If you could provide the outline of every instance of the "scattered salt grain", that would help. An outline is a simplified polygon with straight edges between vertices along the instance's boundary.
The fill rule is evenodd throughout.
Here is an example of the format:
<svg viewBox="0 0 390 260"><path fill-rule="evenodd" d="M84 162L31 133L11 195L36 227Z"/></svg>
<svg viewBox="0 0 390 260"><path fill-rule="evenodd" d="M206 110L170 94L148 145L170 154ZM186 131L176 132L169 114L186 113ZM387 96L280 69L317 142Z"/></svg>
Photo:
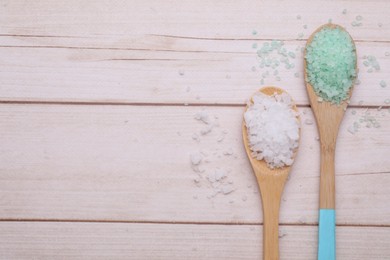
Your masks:
<svg viewBox="0 0 390 260"><path fill-rule="evenodd" d="M201 111L196 113L194 117L194 119L201 121L206 124L210 124L211 121L209 116L207 112L204 110Z"/></svg>
<svg viewBox="0 0 390 260"><path fill-rule="evenodd" d="M269 96L258 92L253 98L253 104L249 105L247 110L244 115L245 122L248 133L248 139L253 158L260 160L265 160L270 168L279 168L293 163L293 155L298 146L299 136L299 122L297 118L298 114L293 108L293 104L289 95L285 93Z"/></svg>
<svg viewBox="0 0 390 260"><path fill-rule="evenodd" d="M200 130L201 135L205 135L211 132L214 126L212 125L210 125Z"/></svg>
<svg viewBox="0 0 390 260"><path fill-rule="evenodd" d="M243 196L242 199L242 201L247 201L247 197L245 196Z"/></svg>
<svg viewBox="0 0 390 260"><path fill-rule="evenodd" d="M343 9L342 14L346 14L347 13L347 9Z"/></svg>
<svg viewBox="0 0 390 260"><path fill-rule="evenodd" d="M233 154L233 150L230 148L222 153L225 155L232 155Z"/></svg>
<svg viewBox="0 0 390 260"><path fill-rule="evenodd" d="M310 119L305 119L305 124L308 125L313 125L313 121Z"/></svg>
<svg viewBox="0 0 390 260"><path fill-rule="evenodd" d="M297 18L299 21L301 19L301 15L297 15L296 19Z"/></svg>
<svg viewBox="0 0 390 260"><path fill-rule="evenodd" d="M190 157L192 165L198 165L200 164L202 160L202 156L201 153L197 152L193 152L195 153L191 153Z"/></svg>
<svg viewBox="0 0 390 260"><path fill-rule="evenodd" d="M222 142L224 140L225 136L223 134L221 135L217 138L217 142Z"/></svg>
<svg viewBox="0 0 390 260"><path fill-rule="evenodd" d="M225 194L225 195L230 193L234 191L235 190L233 186L231 185L226 185L222 187L222 193Z"/></svg>
<svg viewBox="0 0 390 260"><path fill-rule="evenodd" d="M190 92L191 91L191 87L189 86L187 86L186 91L186 92Z"/></svg>
<svg viewBox="0 0 390 260"><path fill-rule="evenodd" d="M382 23L378 23L378 27L382 27Z"/></svg>
<svg viewBox="0 0 390 260"><path fill-rule="evenodd" d="M383 80L380 81L380 86L383 88L385 88L387 85L385 81Z"/></svg>
<svg viewBox="0 0 390 260"><path fill-rule="evenodd" d="M194 133L192 136L192 139L196 141L199 141L199 137L198 134Z"/></svg>
<svg viewBox="0 0 390 260"><path fill-rule="evenodd" d="M178 72L180 76L183 76L185 74L184 71L185 70L179 70Z"/></svg>

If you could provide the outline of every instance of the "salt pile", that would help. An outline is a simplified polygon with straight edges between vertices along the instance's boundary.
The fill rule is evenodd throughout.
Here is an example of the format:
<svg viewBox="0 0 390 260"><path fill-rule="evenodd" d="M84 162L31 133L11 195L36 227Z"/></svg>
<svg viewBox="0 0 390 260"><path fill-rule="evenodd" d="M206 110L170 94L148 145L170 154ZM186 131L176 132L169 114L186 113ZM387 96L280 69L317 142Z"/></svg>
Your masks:
<svg viewBox="0 0 390 260"><path fill-rule="evenodd" d="M299 131L300 127L298 118L298 114L293 108L293 103L289 95L285 93L279 94L274 93L271 97L260 92L253 96L253 103L248 105L248 109L245 113L244 118L248 133L248 139L253 158L260 160L265 160L270 168L277 168L292 165L294 153L299 144Z"/></svg>

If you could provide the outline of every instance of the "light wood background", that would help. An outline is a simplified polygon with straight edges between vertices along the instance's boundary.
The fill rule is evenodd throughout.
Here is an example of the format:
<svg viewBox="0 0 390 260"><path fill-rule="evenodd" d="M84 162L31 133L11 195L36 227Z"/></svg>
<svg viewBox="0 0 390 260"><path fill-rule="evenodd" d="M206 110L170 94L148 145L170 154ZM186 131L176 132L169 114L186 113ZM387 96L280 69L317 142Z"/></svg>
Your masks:
<svg viewBox="0 0 390 260"><path fill-rule="evenodd" d="M310 33L329 19L347 28L356 41L359 61L361 83L356 88L340 130L336 155L337 259L390 259L390 114L384 100L390 97L390 49L390 2L386 0L358 1L300 1L210 0L192 1L183 0L83 1L42 1L0 0L0 259L262 259L262 220L261 203L255 179L244 151L240 132L245 100L260 87L261 72L250 69L258 64L252 44L274 39L284 40L287 49L302 47ZM283 196L280 217L280 243L281 259L316 259L319 180L319 147L315 125L303 124L301 147ZM234 193L208 198L213 189L205 182L195 186L189 157L191 152L200 150L215 154L207 165L207 171L216 167L232 169L228 176L235 188ZM281 86L292 95L303 112L301 121L314 120L309 108L302 76L295 78L294 71L302 71L302 56L297 56L294 70L279 69L281 81L268 78L265 84ZM211 115L217 115L220 126L197 142L191 136L203 126L192 117L203 108ZM354 135L346 130L368 109L380 122L381 128L362 128ZM382 68L379 72L369 73L362 63L364 55L375 55ZM358 14L363 17L363 26L352 28L351 23ZM223 142L216 141L221 131L227 131ZM228 148L234 152L232 156L222 155ZM378 85L384 79L388 86L384 89Z"/></svg>

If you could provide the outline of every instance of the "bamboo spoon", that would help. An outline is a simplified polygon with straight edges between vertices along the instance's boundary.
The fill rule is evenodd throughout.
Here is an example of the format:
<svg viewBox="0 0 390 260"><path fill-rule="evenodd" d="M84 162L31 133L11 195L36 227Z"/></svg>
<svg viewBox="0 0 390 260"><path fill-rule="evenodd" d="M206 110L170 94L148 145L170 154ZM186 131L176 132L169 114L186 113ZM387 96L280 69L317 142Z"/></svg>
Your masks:
<svg viewBox="0 0 390 260"><path fill-rule="evenodd" d="M290 170L292 166L286 166L282 168L277 168L273 169L269 168L264 160L257 160L251 156L251 150L249 146L247 135L247 129L244 121L242 128L243 134L243 141L245 149L253 169L256 176L262 198L264 226L263 229L263 244L264 260L279 260L279 234L278 230L279 222L279 209L282 192ZM282 89L274 87L265 87L260 90L263 94L270 95L275 93L280 94L284 92ZM294 110L298 110L294 104ZM296 153L295 151L294 156L295 158Z"/></svg>
<svg viewBox="0 0 390 260"><path fill-rule="evenodd" d="M304 59L304 71L306 87L312 110L316 119L320 140L321 163L320 164L320 190L319 231L318 260L335 260L335 171L335 164L334 162L336 141L340 124L343 118L348 103L344 101L339 105L331 104L331 102L318 102L318 97L310 84L307 80L307 74L306 59ZM306 45L307 46L311 43L315 34L325 27L345 29L340 26L333 24L325 24L317 29L309 38ZM352 87L349 93L349 99L352 93ZM305 49L304 58L306 55L306 47ZM351 36L352 43L353 41Z"/></svg>

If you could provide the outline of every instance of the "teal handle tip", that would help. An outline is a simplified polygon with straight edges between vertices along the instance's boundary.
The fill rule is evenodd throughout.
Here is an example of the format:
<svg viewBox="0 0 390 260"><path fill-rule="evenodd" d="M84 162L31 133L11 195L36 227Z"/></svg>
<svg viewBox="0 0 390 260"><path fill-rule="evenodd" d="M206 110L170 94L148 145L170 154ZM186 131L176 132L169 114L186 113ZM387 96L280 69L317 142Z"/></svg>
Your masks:
<svg viewBox="0 0 390 260"><path fill-rule="evenodd" d="M318 245L318 260L336 260L335 249L336 245L335 240L335 209L320 209L319 214L319 235L318 240L319 238Z"/></svg>

